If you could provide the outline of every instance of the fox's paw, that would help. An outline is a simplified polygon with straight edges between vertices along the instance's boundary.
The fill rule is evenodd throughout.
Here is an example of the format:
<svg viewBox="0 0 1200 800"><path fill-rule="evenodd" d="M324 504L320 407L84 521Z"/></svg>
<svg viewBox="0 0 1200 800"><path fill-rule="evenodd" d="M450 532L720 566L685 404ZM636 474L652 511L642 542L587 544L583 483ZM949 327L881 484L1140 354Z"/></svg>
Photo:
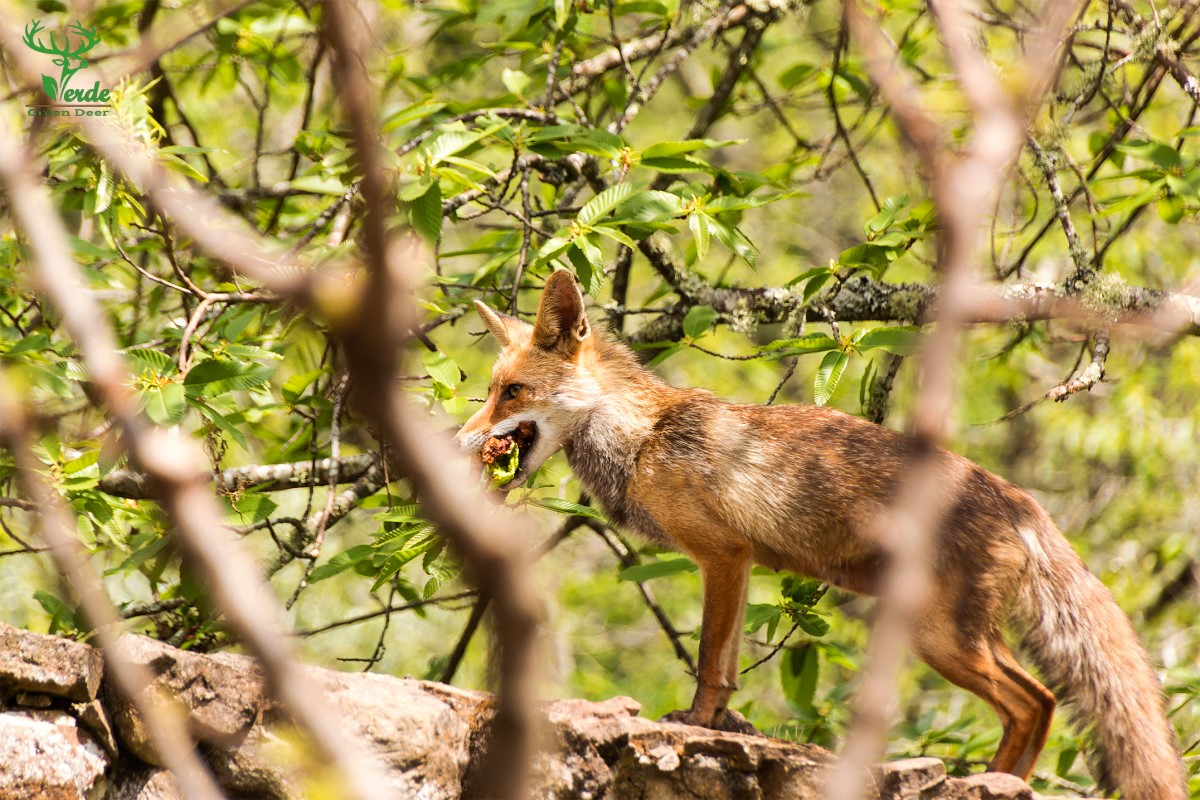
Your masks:
<svg viewBox="0 0 1200 800"><path fill-rule="evenodd" d="M732 710L726 710L720 713L716 720L711 721L702 719L697 713L689 709L670 712L659 719L660 722L685 724L725 732L734 733L762 738L767 737L760 731L741 714Z"/></svg>

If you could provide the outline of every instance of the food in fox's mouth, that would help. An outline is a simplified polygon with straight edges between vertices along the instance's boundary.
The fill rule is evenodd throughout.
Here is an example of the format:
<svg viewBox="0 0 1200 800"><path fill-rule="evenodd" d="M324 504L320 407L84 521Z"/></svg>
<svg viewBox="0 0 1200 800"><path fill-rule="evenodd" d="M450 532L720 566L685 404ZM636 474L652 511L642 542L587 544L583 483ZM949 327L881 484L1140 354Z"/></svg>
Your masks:
<svg viewBox="0 0 1200 800"><path fill-rule="evenodd" d="M531 422L521 422L516 430L502 436L491 437L485 443L479 455L480 459L485 465L495 485L502 485L512 480L519 468L520 452L523 447L527 448L535 436L535 425Z"/></svg>

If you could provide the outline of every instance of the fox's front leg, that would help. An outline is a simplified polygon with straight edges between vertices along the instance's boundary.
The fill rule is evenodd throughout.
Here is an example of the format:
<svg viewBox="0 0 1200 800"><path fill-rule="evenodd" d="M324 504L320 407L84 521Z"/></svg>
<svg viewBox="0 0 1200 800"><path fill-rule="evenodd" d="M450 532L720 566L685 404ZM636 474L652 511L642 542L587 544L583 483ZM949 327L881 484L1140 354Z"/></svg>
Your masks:
<svg viewBox="0 0 1200 800"><path fill-rule="evenodd" d="M697 688L690 710L670 713L663 720L737 732L761 735L743 717L727 710L731 695L737 687L738 657L749 579L750 557L748 549L697 558L701 573L704 601Z"/></svg>

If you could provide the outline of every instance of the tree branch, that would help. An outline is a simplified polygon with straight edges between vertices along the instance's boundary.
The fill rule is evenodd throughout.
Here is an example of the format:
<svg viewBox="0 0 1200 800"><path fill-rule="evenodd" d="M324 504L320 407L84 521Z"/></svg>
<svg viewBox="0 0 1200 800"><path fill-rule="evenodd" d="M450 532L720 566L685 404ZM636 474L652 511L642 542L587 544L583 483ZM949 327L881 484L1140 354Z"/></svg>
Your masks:
<svg viewBox="0 0 1200 800"><path fill-rule="evenodd" d="M303 488L328 483L333 467L337 465L338 483L351 483L362 477L380 457L377 451L335 459L312 460L280 464L264 464L230 468L222 471L217 482L233 491L252 489L263 491L281 491L297 488ZM144 473L127 469L117 469L103 477L97 486L98 490L111 496L132 499L150 499L154 497L148 476Z"/></svg>

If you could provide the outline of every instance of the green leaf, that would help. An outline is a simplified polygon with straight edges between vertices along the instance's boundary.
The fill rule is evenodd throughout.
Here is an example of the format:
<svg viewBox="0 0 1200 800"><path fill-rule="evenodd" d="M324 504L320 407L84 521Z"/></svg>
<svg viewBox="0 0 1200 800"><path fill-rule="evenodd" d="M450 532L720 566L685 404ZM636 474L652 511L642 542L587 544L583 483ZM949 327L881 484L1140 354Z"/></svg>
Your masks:
<svg viewBox="0 0 1200 800"><path fill-rule="evenodd" d="M313 384L323 373L322 369L308 372L300 373L291 376L281 387L282 396L287 403L294 404L299 401L307 388Z"/></svg>
<svg viewBox="0 0 1200 800"><path fill-rule="evenodd" d="M887 266L889 261L887 248L879 246L874 243L865 243L850 248L842 252L836 261L840 266L848 268L861 268L873 272L878 276Z"/></svg>
<svg viewBox="0 0 1200 800"><path fill-rule="evenodd" d="M42 85L47 96L52 100L58 100L58 84L56 80L50 76L42 74Z"/></svg>
<svg viewBox="0 0 1200 800"><path fill-rule="evenodd" d="M604 278L603 265L598 248L585 237L578 237L567 252L568 258L575 269L575 273L585 293L593 296L599 293L603 285ZM589 253L595 257L595 262L589 257Z"/></svg>
<svg viewBox="0 0 1200 800"><path fill-rule="evenodd" d="M604 236L628 247L633 248L637 248L637 243L627 235L618 229L610 225L600 224L593 227L593 233Z"/></svg>
<svg viewBox="0 0 1200 800"><path fill-rule="evenodd" d="M642 166L667 174L683 174L697 172L712 174L719 171L707 162L695 156L684 154L686 155L663 157L642 157L641 162Z"/></svg>
<svg viewBox="0 0 1200 800"><path fill-rule="evenodd" d="M876 215L867 222L865 228L868 234L877 234L887 229L894 221L899 211L908 203L909 199L907 195L902 195L898 197L890 197L885 200L881 209Z"/></svg>
<svg viewBox="0 0 1200 800"><path fill-rule="evenodd" d="M668 192L657 190L645 190L637 193L630 198L622 205L621 210L623 219L646 223L666 221L682 215L684 208L684 201L677 195Z"/></svg>
<svg viewBox="0 0 1200 800"><path fill-rule="evenodd" d="M771 641L774 625L778 623L782 613L779 607L773 604L749 604L746 609L744 631L746 635L754 634L765 625L771 625L771 630L768 634L767 641Z"/></svg>
<svg viewBox="0 0 1200 800"><path fill-rule="evenodd" d="M597 509L574 502L552 497L534 498L529 501L531 505L565 514L587 517L601 521L605 521L604 517Z"/></svg>
<svg viewBox="0 0 1200 800"><path fill-rule="evenodd" d="M880 348L897 355L911 355L922 345L926 337L917 326L898 326L876 328L868 331L858 340L858 345L863 351L875 348Z"/></svg>
<svg viewBox="0 0 1200 800"><path fill-rule="evenodd" d="M412 181L402 186L397 194L397 199L401 202L406 203L410 203L425 195L437 182L436 176L431 173L427 173L418 180Z"/></svg>
<svg viewBox="0 0 1200 800"><path fill-rule="evenodd" d="M422 151L430 163L435 165L441 161L447 156L455 154L469 147L482 139L495 133L501 129L507 127L507 123L502 122L480 130L471 131L461 130L445 130L438 136L430 142L426 143Z"/></svg>
<svg viewBox="0 0 1200 800"><path fill-rule="evenodd" d="M814 276L806 283L802 292L802 304L808 304L812 299L834 276L832 272L827 270L823 273Z"/></svg>
<svg viewBox="0 0 1200 800"><path fill-rule="evenodd" d="M535 263L544 263L557 257L573 245L570 239L556 236L549 239L543 244L535 257Z"/></svg>
<svg viewBox="0 0 1200 800"><path fill-rule="evenodd" d="M422 363L429 375L435 382L451 388L457 387L461 380L461 372L458 366L451 358L440 352L427 352L422 359Z"/></svg>
<svg viewBox="0 0 1200 800"><path fill-rule="evenodd" d="M709 149L725 147L745 143L744 139L732 140L691 139L693 140L674 141L655 143L641 153L643 159L650 158L650 159L670 157L693 152L703 149Z"/></svg>
<svg viewBox="0 0 1200 800"><path fill-rule="evenodd" d="M1115 143L1114 149L1118 151L1152 163L1164 169L1168 169L1179 166L1181 159L1179 152L1173 147L1161 142L1147 141L1131 141Z"/></svg>
<svg viewBox="0 0 1200 800"><path fill-rule="evenodd" d="M821 266L811 268L796 276L788 280L784 285L789 288L807 280L811 280L813 277L824 274L832 275L832 268L825 266Z"/></svg>
<svg viewBox="0 0 1200 800"><path fill-rule="evenodd" d="M85 451L82 455L63 464L63 472L66 474L71 474L79 472L97 463L99 456L99 450Z"/></svg>
<svg viewBox="0 0 1200 800"><path fill-rule="evenodd" d="M50 343L47 335L42 333L37 333L24 337L8 350L8 355L15 355L26 352L35 351L40 351L49 348Z"/></svg>
<svg viewBox="0 0 1200 800"><path fill-rule="evenodd" d="M238 445L244 450L249 450L246 438L242 431L229 421L226 417L199 398L193 397L187 397L187 403L202 414L218 428L231 436Z"/></svg>
<svg viewBox="0 0 1200 800"><path fill-rule="evenodd" d="M1165 179L1149 185L1140 192L1120 198L1115 198L1103 204L1101 215L1106 216L1133 211L1148 204L1156 199L1162 187L1165 183Z"/></svg>
<svg viewBox="0 0 1200 800"><path fill-rule="evenodd" d="M615 158L625 146L625 142L619 136L600 129L588 129L575 125L546 126L524 140L527 147L536 147L540 145L551 145L557 150L567 153L577 151L607 158Z"/></svg>
<svg viewBox="0 0 1200 800"><path fill-rule="evenodd" d="M173 541L171 537L160 535L152 531L146 531L134 536L130 543L134 550L119 564L106 570L104 575L109 576L124 573L131 573L139 569L145 564L167 550Z"/></svg>
<svg viewBox="0 0 1200 800"><path fill-rule="evenodd" d="M711 306L700 305L690 308L684 319L682 325L685 335L694 340L699 338L707 332L719 315Z"/></svg>
<svg viewBox="0 0 1200 800"><path fill-rule="evenodd" d="M267 518L278 508L278 504L273 501L266 493L246 493L231 501L234 511L241 519L243 524L252 524L260 522Z"/></svg>
<svg viewBox="0 0 1200 800"><path fill-rule="evenodd" d="M242 375L246 372L247 366L241 363L229 360L217 358L212 358L201 362L192 367L183 380L184 386L196 387Z"/></svg>
<svg viewBox="0 0 1200 800"><path fill-rule="evenodd" d="M849 361L849 357L846 353L839 351L830 351L823 359L816 373L814 384L814 401L817 406L824 406L832 396Z"/></svg>
<svg viewBox="0 0 1200 800"><path fill-rule="evenodd" d="M824 332L811 332L801 337L774 341L767 345L764 349L768 351L775 351L771 358L779 358L825 351L838 348L838 342Z"/></svg>
<svg viewBox="0 0 1200 800"><path fill-rule="evenodd" d="M1183 199L1177 195L1172 195L1159 200L1157 206L1157 210L1160 217L1163 221L1173 225L1177 224L1182 220L1186 213L1186 206Z"/></svg>
<svg viewBox="0 0 1200 800"><path fill-rule="evenodd" d="M442 224L442 198L439 182L434 181L426 192L411 202L409 206L410 221L417 234L428 243L434 244L440 239Z"/></svg>
<svg viewBox="0 0 1200 800"><path fill-rule="evenodd" d="M615 14L618 16L635 13L645 13L663 16L668 13L668 9L665 3L657 2L654 0L625 0L627 1L617 3L615 9Z"/></svg>
<svg viewBox="0 0 1200 800"><path fill-rule="evenodd" d="M783 72L777 79L782 89L789 90L794 88L810 78L817 75L821 72L820 68L808 63L797 63Z"/></svg>
<svg viewBox="0 0 1200 800"><path fill-rule="evenodd" d="M864 371L860 384L859 395L860 408L864 416L866 415L871 398L873 388L877 370L877 365L875 360L871 359L868 363L867 367Z"/></svg>
<svg viewBox="0 0 1200 800"><path fill-rule="evenodd" d="M734 253L743 258L752 269L757 261L758 254L754 247L741 231L726 223L715 218L709 218L709 225L714 235L728 248Z"/></svg>
<svg viewBox="0 0 1200 800"><path fill-rule="evenodd" d="M328 562L319 565L314 569L309 578L309 582L313 583L327 579L354 567L359 563L371 556L373 548L368 544L354 546L332 557Z"/></svg>
<svg viewBox="0 0 1200 800"><path fill-rule="evenodd" d="M172 375L177 371L176 362L167 354L159 350L144 348L129 348L120 352L142 368L148 368L156 375L166 377Z"/></svg>
<svg viewBox="0 0 1200 800"><path fill-rule="evenodd" d="M705 210L714 213L720 213L753 209L762 207L781 200L803 195L802 191L797 190L789 192L753 197L742 197L726 196L715 198L704 203Z"/></svg>
<svg viewBox="0 0 1200 800"><path fill-rule="evenodd" d="M819 637L824 636L829 630L829 624L826 620L814 613L810 612L806 612L796 616L795 619L797 623L803 631L812 636Z"/></svg>
<svg viewBox="0 0 1200 800"><path fill-rule="evenodd" d="M780 661L781 683L789 704L802 713L809 715L815 714L814 700L819 674L819 649L810 643L797 648L785 650Z"/></svg>
<svg viewBox="0 0 1200 800"><path fill-rule="evenodd" d="M629 567L622 570L617 577L621 581L644 581L677 574L697 571L698 567L694 562L684 556L672 559L650 562Z"/></svg>
<svg viewBox="0 0 1200 800"><path fill-rule="evenodd" d="M184 379L184 385L189 396L202 396L215 397L232 391L257 389L265 384L274 370L274 366L240 362L219 358L212 358L193 366Z"/></svg>
<svg viewBox="0 0 1200 800"><path fill-rule="evenodd" d="M36 590L33 597L39 604L51 617L49 628L49 633L57 633L61 631L75 631L79 629L74 610L56 597L43 590Z"/></svg>
<svg viewBox="0 0 1200 800"><path fill-rule="evenodd" d="M152 387L142 392L146 399L146 412L153 422L162 425L174 425L181 420L186 404L186 394L183 386L175 382L171 382L162 387Z"/></svg>
<svg viewBox="0 0 1200 800"><path fill-rule="evenodd" d="M1079 751L1076 747L1065 747L1059 754L1056 765L1055 774L1061 777L1067 777L1078 755Z"/></svg>
<svg viewBox="0 0 1200 800"><path fill-rule="evenodd" d="M118 253L113 250L100 247L80 237L68 234L68 240L71 245L72 249L75 253L97 259L112 260L118 258Z"/></svg>
<svg viewBox="0 0 1200 800"><path fill-rule="evenodd" d="M703 261L708 252L711 239L711 231L708 216L702 212L697 211L688 216L689 227L692 232L696 247L696 253L697 261Z"/></svg>
<svg viewBox="0 0 1200 800"><path fill-rule="evenodd" d="M207 183L208 179L206 175L198 170L190 163L181 157L167 153L162 153L160 159L161 163L168 169L172 171L186 176L200 183Z"/></svg>
<svg viewBox="0 0 1200 800"><path fill-rule="evenodd" d="M344 183L337 178L313 174L299 177L292 181L291 186L294 190L334 196L343 195L347 189Z"/></svg>
<svg viewBox="0 0 1200 800"><path fill-rule="evenodd" d="M518 97L523 96L525 91L532 82L532 78L521 70L514 70L506 67L502 70L501 77L501 81L507 90Z"/></svg>
<svg viewBox="0 0 1200 800"><path fill-rule="evenodd" d="M412 503L395 506L379 514L375 518L377 522L418 523L422 525L427 524L419 504Z"/></svg>
<svg viewBox="0 0 1200 800"><path fill-rule="evenodd" d="M589 226L597 222L604 216L627 200L637 191L631 183L617 183L604 190L585 203L578 213L576 219L579 224Z"/></svg>

